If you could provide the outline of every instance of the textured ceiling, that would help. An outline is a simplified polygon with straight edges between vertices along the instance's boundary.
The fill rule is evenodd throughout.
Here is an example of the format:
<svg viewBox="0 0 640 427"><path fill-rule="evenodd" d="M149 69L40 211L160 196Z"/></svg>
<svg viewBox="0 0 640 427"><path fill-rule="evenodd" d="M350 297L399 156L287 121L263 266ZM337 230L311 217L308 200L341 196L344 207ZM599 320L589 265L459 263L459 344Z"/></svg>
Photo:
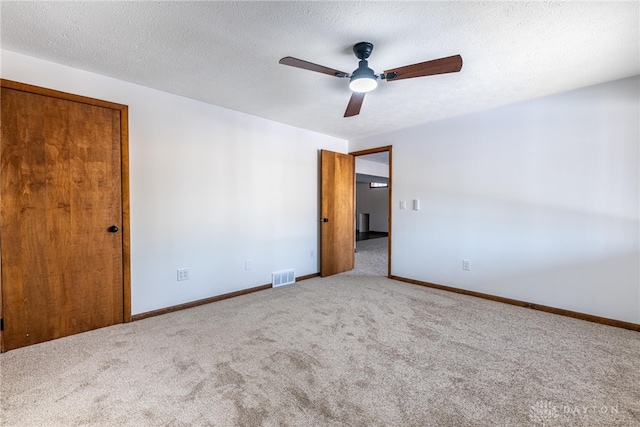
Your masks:
<svg viewBox="0 0 640 427"><path fill-rule="evenodd" d="M281 122L347 139L370 135L640 74L639 2L363 2L357 1L315 2L1 2L1 44L3 48ZM359 117L342 118L350 95L347 80L277 64L280 57L291 56L348 72L358 67L350 47L359 41L371 41L375 47L368 63L378 74L387 69L457 54L463 57L464 65L460 73L381 83L374 92L367 94Z"/></svg>

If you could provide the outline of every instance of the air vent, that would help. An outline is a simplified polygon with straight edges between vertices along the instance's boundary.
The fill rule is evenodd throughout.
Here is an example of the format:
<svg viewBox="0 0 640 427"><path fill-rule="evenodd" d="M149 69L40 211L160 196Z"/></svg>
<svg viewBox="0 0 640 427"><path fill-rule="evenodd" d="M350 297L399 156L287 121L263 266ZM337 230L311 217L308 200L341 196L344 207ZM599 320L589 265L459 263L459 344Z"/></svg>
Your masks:
<svg viewBox="0 0 640 427"><path fill-rule="evenodd" d="M295 274L293 269L291 269L272 273L272 287L276 287L290 284L295 283Z"/></svg>

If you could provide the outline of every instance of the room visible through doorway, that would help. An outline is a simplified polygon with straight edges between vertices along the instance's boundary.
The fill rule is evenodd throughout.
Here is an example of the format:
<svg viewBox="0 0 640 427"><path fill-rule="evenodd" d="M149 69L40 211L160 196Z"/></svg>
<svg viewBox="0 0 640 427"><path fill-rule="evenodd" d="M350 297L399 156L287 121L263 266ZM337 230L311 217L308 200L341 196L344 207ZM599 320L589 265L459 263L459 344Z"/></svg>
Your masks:
<svg viewBox="0 0 640 427"><path fill-rule="evenodd" d="M356 234L356 243L355 272L368 275L388 276L390 272L389 251L390 245L389 238L391 221L390 216L391 179L390 168L390 147L358 153L354 153L356 166L356 216L355 220Z"/></svg>

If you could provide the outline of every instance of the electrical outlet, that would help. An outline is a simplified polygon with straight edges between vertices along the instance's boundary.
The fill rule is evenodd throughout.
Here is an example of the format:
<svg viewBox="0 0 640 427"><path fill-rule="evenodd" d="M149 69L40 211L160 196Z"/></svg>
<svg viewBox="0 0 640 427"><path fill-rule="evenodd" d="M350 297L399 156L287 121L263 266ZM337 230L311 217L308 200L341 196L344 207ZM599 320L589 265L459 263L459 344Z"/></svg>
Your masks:
<svg viewBox="0 0 640 427"><path fill-rule="evenodd" d="M246 259L245 262L245 270L251 270L252 268L252 260L250 259Z"/></svg>
<svg viewBox="0 0 640 427"><path fill-rule="evenodd" d="M462 269L468 271L470 271L470 260L464 259L462 261Z"/></svg>
<svg viewBox="0 0 640 427"><path fill-rule="evenodd" d="M184 268L182 269L178 269L177 272L177 279L178 281L189 280L190 278L189 270L188 268Z"/></svg>
<svg viewBox="0 0 640 427"><path fill-rule="evenodd" d="M402 210L406 210L406 201L400 201L399 204L399 208Z"/></svg>

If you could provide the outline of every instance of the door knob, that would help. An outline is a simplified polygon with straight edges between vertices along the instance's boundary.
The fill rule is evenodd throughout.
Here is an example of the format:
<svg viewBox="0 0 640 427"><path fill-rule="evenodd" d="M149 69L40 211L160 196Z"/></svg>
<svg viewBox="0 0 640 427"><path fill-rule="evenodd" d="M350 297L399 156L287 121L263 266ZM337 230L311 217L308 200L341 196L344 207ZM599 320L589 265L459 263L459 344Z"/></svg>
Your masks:
<svg viewBox="0 0 640 427"><path fill-rule="evenodd" d="M327 218L322 218L322 222L329 222L329 219Z"/></svg>
<svg viewBox="0 0 640 427"><path fill-rule="evenodd" d="M108 232L115 233L119 231L119 228L115 225L113 225L108 228Z"/></svg>

